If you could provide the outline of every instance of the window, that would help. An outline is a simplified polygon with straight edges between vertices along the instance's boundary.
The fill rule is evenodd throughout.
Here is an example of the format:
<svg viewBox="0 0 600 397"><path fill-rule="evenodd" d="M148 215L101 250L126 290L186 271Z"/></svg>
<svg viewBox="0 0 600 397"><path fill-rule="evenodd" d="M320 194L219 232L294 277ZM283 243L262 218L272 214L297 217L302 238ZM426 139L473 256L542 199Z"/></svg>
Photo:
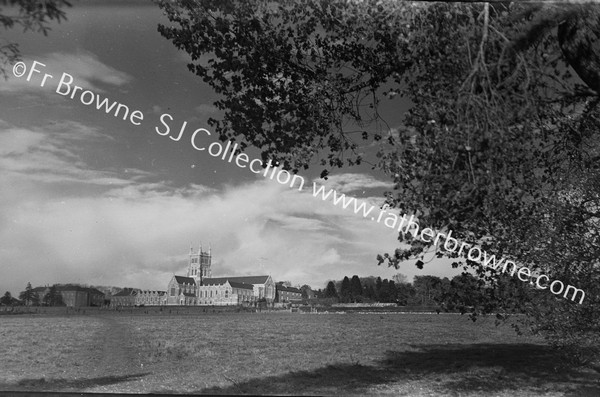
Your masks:
<svg viewBox="0 0 600 397"><path fill-rule="evenodd" d="M172 286L170 294L171 296L175 296L175 288L173 287Z"/></svg>

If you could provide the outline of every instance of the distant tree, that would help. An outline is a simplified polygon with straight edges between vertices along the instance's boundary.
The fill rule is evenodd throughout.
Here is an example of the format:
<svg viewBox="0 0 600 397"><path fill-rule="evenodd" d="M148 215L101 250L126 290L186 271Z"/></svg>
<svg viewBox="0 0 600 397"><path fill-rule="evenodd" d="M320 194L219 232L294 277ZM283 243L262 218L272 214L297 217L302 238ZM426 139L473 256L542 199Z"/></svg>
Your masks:
<svg viewBox="0 0 600 397"><path fill-rule="evenodd" d="M338 298L338 294L333 281L329 281L327 285L324 293L324 297L327 298Z"/></svg>
<svg viewBox="0 0 600 397"><path fill-rule="evenodd" d="M47 306L64 306L64 304L62 296L58 290L56 285L52 285L54 286L51 286L48 293L44 296L43 300L43 304Z"/></svg>
<svg viewBox="0 0 600 397"><path fill-rule="evenodd" d="M437 304L441 300L442 296L442 281L440 277L428 275L423 276L415 276L413 283L416 293L421 305L432 305Z"/></svg>
<svg viewBox="0 0 600 397"><path fill-rule="evenodd" d="M382 282L381 287L379 293L379 302L385 303L390 301L390 297L389 280L385 278Z"/></svg>
<svg viewBox="0 0 600 397"><path fill-rule="evenodd" d="M363 294L363 290L360 278L356 275L354 275L350 281L350 296L352 301L357 302L361 302L362 300Z"/></svg>
<svg viewBox="0 0 600 397"><path fill-rule="evenodd" d="M396 302L397 300L397 288L395 282L392 280L390 280L388 286L388 302Z"/></svg>
<svg viewBox="0 0 600 397"><path fill-rule="evenodd" d="M277 284L285 287L292 287L292 283L289 281L279 281L281 282L277 282Z"/></svg>
<svg viewBox="0 0 600 397"><path fill-rule="evenodd" d="M375 282L375 298L377 301L381 301L381 291L383 283L381 277L377 277L376 281Z"/></svg>
<svg viewBox="0 0 600 397"><path fill-rule="evenodd" d="M303 285L299 288L301 292L302 296L302 299L308 299L313 293L312 288L309 286L305 284L306 285Z"/></svg>
<svg viewBox="0 0 600 397"><path fill-rule="evenodd" d="M363 291L363 295L366 299L371 300L376 300L374 285L370 284L366 284L368 285L365 285Z"/></svg>
<svg viewBox="0 0 600 397"><path fill-rule="evenodd" d="M408 283L400 284L396 287L397 289L397 302L401 305L408 305L413 299L416 293L416 292L412 284Z"/></svg>
<svg viewBox="0 0 600 397"><path fill-rule="evenodd" d="M351 293L350 280L346 275L342 281L340 291L340 296L341 302L348 303L351 299Z"/></svg>
<svg viewBox="0 0 600 397"><path fill-rule="evenodd" d="M13 299L11 293L8 291L6 291L4 295L0 298L0 304L3 305L10 305L13 303Z"/></svg>
<svg viewBox="0 0 600 397"><path fill-rule="evenodd" d="M6 30L17 26L23 29L24 32L31 31L36 31L47 35L50 29L48 23L54 21L60 22L66 19L66 13L63 9L72 5L65 0L2 0L0 5L4 6L8 3L8 9L0 8L0 25ZM17 43L6 41L0 38L0 73L6 77L6 65L11 64L20 59L20 52ZM5 13L4 10L11 11L10 13Z"/></svg>
<svg viewBox="0 0 600 397"><path fill-rule="evenodd" d="M481 296L481 281L470 273L463 273L454 277L451 281L451 288L443 294L443 304L446 309L451 310L457 309L462 313L466 313L477 303Z"/></svg>
<svg viewBox="0 0 600 397"><path fill-rule="evenodd" d="M405 275L401 273L398 273L394 275L392 279L396 285L408 283L408 277Z"/></svg>
<svg viewBox="0 0 600 397"><path fill-rule="evenodd" d="M27 306L35 306L39 305L39 297L38 295L33 289L30 282L28 282L25 291L22 291L19 295L19 299Z"/></svg>

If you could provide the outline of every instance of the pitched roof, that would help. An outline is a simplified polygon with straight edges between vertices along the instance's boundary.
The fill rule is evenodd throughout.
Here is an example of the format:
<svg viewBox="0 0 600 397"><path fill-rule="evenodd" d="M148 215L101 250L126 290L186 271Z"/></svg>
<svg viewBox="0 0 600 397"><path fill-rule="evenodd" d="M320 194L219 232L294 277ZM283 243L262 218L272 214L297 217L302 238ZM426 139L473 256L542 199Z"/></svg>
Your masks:
<svg viewBox="0 0 600 397"><path fill-rule="evenodd" d="M141 290L140 293L143 294L152 294L163 295L167 292L166 291L154 290Z"/></svg>
<svg viewBox="0 0 600 397"><path fill-rule="evenodd" d="M230 285L235 288L241 288L246 289L253 290L253 285L251 284L242 283L233 281L229 281Z"/></svg>
<svg viewBox="0 0 600 397"><path fill-rule="evenodd" d="M126 296L132 296L137 295L138 291L137 289L133 288L124 288L123 290L114 295L113 296L113 297Z"/></svg>
<svg viewBox="0 0 600 397"><path fill-rule="evenodd" d="M85 289L89 292L88 293L96 295L106 295L103 292L97 289L92 287L89 287Z"/></svg>
<svg viewBox="0 0 600 397"><path fill-rule="evenodd" d="M202 281L203 285L219 285L224 284L228 280L231 282L235 282L247 284L265 284L269 277L270 276L266 275L264 276L251 276L231 277L207 278Z"/></svg>
<svg viewBox="0 0 600 397"><path fill-rule="evenodd" d="M176 275L174 276L177 283L182 284L191 284L195 285L196 284L194 278L183 276L178 276Z"/></svg>
<svg viewBox="0 0 600 397"><path fill-rule="evenodd" d="M281 285L277 285L277 290L282 291L298 293L301 293L301 290L297 288L291 287L286 287Z"/></svg>

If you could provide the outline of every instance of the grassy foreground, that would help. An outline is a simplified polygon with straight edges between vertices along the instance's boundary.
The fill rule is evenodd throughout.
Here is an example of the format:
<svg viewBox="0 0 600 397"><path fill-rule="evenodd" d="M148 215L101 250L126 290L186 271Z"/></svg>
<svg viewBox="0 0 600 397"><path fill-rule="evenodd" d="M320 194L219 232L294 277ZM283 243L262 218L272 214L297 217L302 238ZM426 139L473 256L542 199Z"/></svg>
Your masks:
<svg viewBox="0 0 600 397"><path fill-rule="evenodd" d="M541 396L600 396L600 374L595 371L562 366L557 356L538 339L518 336L507 326L496 327L491 319L471 323L466 317L447 314L309 314L287 313L212 313L185 315L166 312L161 314L92 313L87 315L53 316L37 315L3 316L0 320L0 391L68 391L132 393L163 393L360 395Z"/></svg>

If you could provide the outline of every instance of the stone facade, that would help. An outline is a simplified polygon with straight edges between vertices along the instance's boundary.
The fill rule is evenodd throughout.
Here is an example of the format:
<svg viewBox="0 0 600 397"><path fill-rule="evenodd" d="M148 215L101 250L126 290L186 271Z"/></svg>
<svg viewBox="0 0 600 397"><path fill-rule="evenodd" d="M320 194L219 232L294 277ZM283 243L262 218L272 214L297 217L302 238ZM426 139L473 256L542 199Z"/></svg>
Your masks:
<svg viewBox="0 0 600 397"><path fill-rule="evenodd" d="M76 307L99 306L104 306L105 294L94 288L81 286L74 284L67 284L65 285L56 285L56 290L61 294L63 302L67 307ZM38 295L39 303L42 303L45 296L50 290L50 287L46 286L47 287L37 287L32 290Z"/></svg>
<svg viewBox="0 0 600 397"><path fill-rule="evenodd" d="M228 305L237 305L248 304L254 301L253 286L248 284L220 280L212 282L213 279L205 279L202 286L199 287L199 294L198 305L215 305L219 306Z"/></svg>
<svg viewBox="0 0 600 397"><path fill-rule="evenodd" d="M290 287L286 287L282 285L277 285L277 301L282 303L293 302L297 302L302 300L302 292L297 288Z"/></svg>
<svg viewBox="0 0 600 397"><path fill-rule="evenodd" d="M171 305L197 305L197 286L194 278L174 275L168 285L166 293L167 292L166 304Z"/></svg>
<svg viewBox="0 0 600 397"><path fill-rule="evenodd" d="M139 290L135 297L135 306L159 306L166 305L167 301L166 291L146 290Z"/></svg>
<svg viewBox="0 0 600 397"><path fill-rule="evenodd" d="M264 275L266 276L253 276L231 277L227 277L204 279L199 289L200 291L201 302L205 298L207 291L210 296L210 291L216 286L223 286L230 285L232 290L237 288L239 293L245 294L246 298L242 298L241 302L245 302L252 303L261 300L271 303L275 300L275 284L270 276ZM201 304L211 304L209 303L200 303ZM251 292L251 296L247 295Z"/></svg>

